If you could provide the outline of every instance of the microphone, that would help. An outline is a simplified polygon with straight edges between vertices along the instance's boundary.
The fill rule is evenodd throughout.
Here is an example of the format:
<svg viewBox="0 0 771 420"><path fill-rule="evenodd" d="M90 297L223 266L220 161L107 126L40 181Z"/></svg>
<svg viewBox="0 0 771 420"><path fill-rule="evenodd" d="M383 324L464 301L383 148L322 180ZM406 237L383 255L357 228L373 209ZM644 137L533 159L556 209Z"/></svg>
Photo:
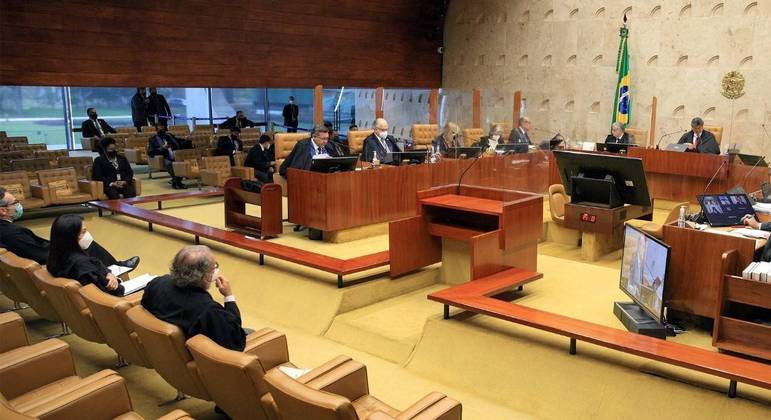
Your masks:
<svg viewBox="0 0 771 420"><path fill-rule="evenodd" d="M705 194L718 174L719 172L727 162L727 160L723 160L723 161L719 167L715 172L706 186L703 192L702 191L702 195Z"/></svg>
<svg viewBox="0 0 771 420"><path fill-rule="evenodd" d="M457 184L456 194L460 195L460 189L462 181L463 178L468 171L473 167L483 154L481 150L480 153L475 157L473 162L464 170L459 178L458 185Z"/></svg>
<svg viewBox="0 0 771 420"><path fill-rule="evenodd" d="M771 140L771 134L770 136L766 128L765 124L761 124L762 127L767 139Z"/></svg>
<svg viewBox="0 0 771 420"><path fill-rule="evenodd" d="M765 155L758 159L745 176L739 185L743 185L754 170L761 162L762 161L764 161L766 156Z"/></svg>
<svg viewBox="0 0 771 420"><path fill-rule="evenodd" d="M681 133L685 133L688 131L686 130L678 130L662 135L661 137L657 143L655 148L658 149L661 142L664 138L675 134Z"/></svg>

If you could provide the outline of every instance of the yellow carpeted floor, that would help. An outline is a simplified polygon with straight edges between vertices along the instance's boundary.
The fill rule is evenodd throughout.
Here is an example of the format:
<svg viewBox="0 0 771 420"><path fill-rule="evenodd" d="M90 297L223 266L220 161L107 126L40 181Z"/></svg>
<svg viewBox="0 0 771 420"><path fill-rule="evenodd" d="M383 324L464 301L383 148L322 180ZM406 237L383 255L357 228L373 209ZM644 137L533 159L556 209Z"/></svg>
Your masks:
<svg viewBox="0 0 771 420"><path fill-rule="evenodd" d="M338 290L334 275L269 258L264 266L257 265L257 255L203 240L215 250L222 272L231 279L246 327L273 327L288 334L291 360L299 366L312 367L342 353L367 364L372 393L397 408L404 408L430 391L439 390L463 402L465 419L566 418L768 418L771 414L771 392L740 384L738 399L725 398L726 381L578 342L578 356L569 356L567 339L483 316L456 315L450 320L441 320L441 305L428 301L425 295L440 288L437 266L391 281L383 267L354 277L375 276L374 280ZM518 303L621 329L611 311L614 300L628 300L618 288L619 260L615 253L594 263L581 262L578 248L546 241L539 246L539 268L544 278L511 295ZM160 227L149 233L145 224L125 217L96 217L96 213L85 213L87 226L97 240L121 258L139 254L143 259L137 273L164 274L175 251L193 241L191 236ZM131 365L118 370L126 378L135 409L149 419L178 407L199 418L215 418L212 402L190 399L161 408L158 404L173 397L176 392L153 371ZM345 258L387 249L389 239L383 234L343 245L309 241L288 226L277 242ZM81 376L113 366L116 355L105 345L90 343L72 335L63 338L72 346ZM222 228L223 223L221 198L169 203L164 212ZM38 319L32 310L21 311L35 340L56 331L57 325ZM671 340L712 349L708 331L692 330ZM47 238L52 216L22 221L40 235ZM143 189L146 195L169 191L165 178L149 181L143 175ZM11 302L0 297L0 309L10 308ZM666 217L666 209L656 211L656 221Z"/></svg>

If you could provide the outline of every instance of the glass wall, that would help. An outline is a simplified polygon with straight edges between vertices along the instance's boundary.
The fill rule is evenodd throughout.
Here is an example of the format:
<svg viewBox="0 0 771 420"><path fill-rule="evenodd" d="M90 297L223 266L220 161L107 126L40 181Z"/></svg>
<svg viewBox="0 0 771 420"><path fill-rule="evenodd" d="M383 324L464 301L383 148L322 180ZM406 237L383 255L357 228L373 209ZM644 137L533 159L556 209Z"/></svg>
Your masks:
<svg viewBox="0 0 771 420"><path fill-rule="evenodd" d="M220 124L227 118L234 116L237 111L243 111L247 119L256 123L266 121L265 113L266 109L266 94L265 89L251 88L211 88L211 95L212 115L215 123Z"/></svg>
<svg viewBox="0 0 771 420"><path fill-rule="evenodd" d="M314 89L267 88L268 108L268 121L282 126L284 122L282 114L284 106L288 103L289 96L295 96L295 102L298 106L299 112L298 118L299 128L303 128L309 130L313 124L313 103Z"/></svg>
<svg viewBox="0 0 771 420"><path fill-rule="evenodd" d="M63 92L62 88L54 87L19 86L0 86L0 131L6 131L8 136L26 136L30 143L47 143L50 149L60 149L66 147L66 130L64 122Z"/></svg>
<svg viewBox="0 0 771 420"><path fill-rule="evenodd" d="M115 88L71 87L70 94L72 109L71 115L73 128L80 128L84 120L87 119L86 109L92 107L96 108L98 114L98 118L102 118L113 127L132 126L133 124L131 110L131 99L136 92L136 88ZM77 140L80 136L76 136L76 143L80 143Z"/></svg>

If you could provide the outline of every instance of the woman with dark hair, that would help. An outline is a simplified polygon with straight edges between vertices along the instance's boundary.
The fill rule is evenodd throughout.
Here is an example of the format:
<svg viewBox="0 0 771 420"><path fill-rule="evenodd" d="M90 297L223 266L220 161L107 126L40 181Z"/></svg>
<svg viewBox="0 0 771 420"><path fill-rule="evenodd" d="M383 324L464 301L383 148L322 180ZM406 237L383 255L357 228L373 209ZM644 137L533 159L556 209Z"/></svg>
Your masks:
<svg viewBox="0 0 771 420"><path fill-rule="evenodd" d="M119 281L99 259L89 256L85 251L94 241L84 224L81 215L67 214L56 218L51 228L49 254L47 264L47 269L52 276L74 279L85 285L93 283L103 291L116 296L123 296L124 289Z"/></svg>
<svg viewBox="0 0 771 420"><path fill-rule="evenodd" d="M124 156L117 153L116 141L110 137L106 137L100 140L98 148L99 155L94 161L92 171L92 180L103 182L103 190L109 199L125 198L135 197L136 193L133 176L133 171L128 161Z"/></svg>

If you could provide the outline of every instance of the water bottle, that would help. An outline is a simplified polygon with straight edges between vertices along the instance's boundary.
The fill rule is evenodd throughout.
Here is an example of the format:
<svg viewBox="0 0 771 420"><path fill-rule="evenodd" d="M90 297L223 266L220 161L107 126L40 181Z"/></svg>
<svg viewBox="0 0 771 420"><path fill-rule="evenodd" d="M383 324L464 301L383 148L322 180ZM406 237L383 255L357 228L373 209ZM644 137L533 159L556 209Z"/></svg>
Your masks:
<svg viewBox="0 0 771 420"><path fill-rule="evenodd" d="M373 168L378 168L380 164L380 162L378 158L377 159L377 155L376 151L373 151L373 157L371 163Z"/></svg>
<svg viewBox="0 0 771 420"><path fill-rule="evenodd" d="M680 211L678 221L678 227L684 228L686 225L686 206L684 205L680 207Z"/></svg>

